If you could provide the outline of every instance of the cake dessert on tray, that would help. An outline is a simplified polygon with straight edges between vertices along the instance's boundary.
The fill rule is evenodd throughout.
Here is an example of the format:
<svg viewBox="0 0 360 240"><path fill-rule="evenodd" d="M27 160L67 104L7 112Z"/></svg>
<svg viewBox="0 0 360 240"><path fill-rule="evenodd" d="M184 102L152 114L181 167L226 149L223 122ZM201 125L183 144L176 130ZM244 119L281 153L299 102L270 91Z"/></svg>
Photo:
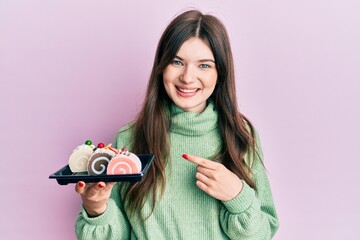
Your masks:
<svg viewBox="0 0 360 240"><path fill-rule="evenodd" d="M48 177L51 179L56 179L59 185L66 185L70 183L77 183L78 181L91 182L97 182L101 181L106 182L134 182L141 181L144 176L150 167L155 157L155 154L135 154L131 152L125 147L118 149L111 147L111 144L106 145L99 143L96 148L89 139L84 144L80 145L74 149L68 160L68 164L53 174Z"/></svg>

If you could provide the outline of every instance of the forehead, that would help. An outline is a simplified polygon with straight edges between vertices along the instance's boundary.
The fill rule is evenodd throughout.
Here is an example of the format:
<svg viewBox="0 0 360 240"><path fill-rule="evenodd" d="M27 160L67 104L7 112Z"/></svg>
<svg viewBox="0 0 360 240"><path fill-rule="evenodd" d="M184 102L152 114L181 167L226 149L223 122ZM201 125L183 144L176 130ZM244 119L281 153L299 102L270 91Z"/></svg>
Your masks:
<svg viewBox="0 0 360 240"><path fill-rule="evenodd" d="M177 56L178 56L184 59L191 60L195 60L210 59L214 60L214 56L209 46L205 41L201 39L196 37L192 37L184 42L181 46L177 54Z"/></svg>

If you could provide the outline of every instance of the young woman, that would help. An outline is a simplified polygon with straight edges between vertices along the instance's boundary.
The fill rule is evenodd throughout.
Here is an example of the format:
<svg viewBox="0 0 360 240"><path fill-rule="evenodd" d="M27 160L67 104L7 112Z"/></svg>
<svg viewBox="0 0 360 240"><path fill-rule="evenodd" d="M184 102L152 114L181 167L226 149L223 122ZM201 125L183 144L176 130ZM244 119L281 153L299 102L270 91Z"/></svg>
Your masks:
<svg viewBox="0 0 360 240"><path fill-rule="evenodd" d="M154 153L156 157L145 177L139 183L110 183L86 184L80 181L76 186L76 191L82 196L83 208L76 221L76 232L78 239L262 239L271 239L279 226L269 184L262 161L262 155L259 139L248 119L239 112L235 90L233 59L227 32L223 25L216 17L192 10L181 14L174 19L165 30L159 42L143 106L135 121L121 128L115 140L115 146L119 148L126 146L134 153Z"/></svg>

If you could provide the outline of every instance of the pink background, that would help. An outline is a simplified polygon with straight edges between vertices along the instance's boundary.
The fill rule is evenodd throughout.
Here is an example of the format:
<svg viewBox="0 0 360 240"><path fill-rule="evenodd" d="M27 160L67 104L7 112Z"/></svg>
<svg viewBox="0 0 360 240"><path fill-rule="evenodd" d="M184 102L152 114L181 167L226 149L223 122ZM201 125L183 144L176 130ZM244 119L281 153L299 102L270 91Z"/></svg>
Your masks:
<svg viewBox="0 0 360 240"><path fill-rule="evenodd" d="M281 224L275 239L285 240L308 239L355 239L359 238L360 192L360 159L358 155L360 130L360 2L356 0L336 1L332 0L214 1L157 1L31 0L2 0L0 4L0 140L2 155L0 188L1 192L0 239L75 239L74 224L81 202L72 185L62 186L47 177L67 163L67 159L73 148L89 138L96 142L111 142L119 127L134 118L143 98L157 42L163 30L173 16L186 7L196 7L206 12L211 12L223 20L229 31L235 59L239 102L242 110L254 122L262 138L265 159Z"/></svg>

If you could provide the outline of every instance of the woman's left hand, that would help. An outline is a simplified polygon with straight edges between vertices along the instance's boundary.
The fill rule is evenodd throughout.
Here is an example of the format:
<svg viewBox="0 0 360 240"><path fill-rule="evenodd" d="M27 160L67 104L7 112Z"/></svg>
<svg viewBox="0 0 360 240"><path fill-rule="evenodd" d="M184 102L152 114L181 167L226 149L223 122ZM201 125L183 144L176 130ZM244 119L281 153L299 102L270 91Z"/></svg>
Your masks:
<svg viewBox="0 0 360 240"><path fill-rule="evenodd" d="M241 191L243 187L242 181L232 172L223 165L223 164L198 157L187 154L183 154L182 157L185 159L198 165L197 168L197 172L195 176L197 180L196 185L202 190L211 196L219 200L224 201L228 201L236 197Z"/></svg>

